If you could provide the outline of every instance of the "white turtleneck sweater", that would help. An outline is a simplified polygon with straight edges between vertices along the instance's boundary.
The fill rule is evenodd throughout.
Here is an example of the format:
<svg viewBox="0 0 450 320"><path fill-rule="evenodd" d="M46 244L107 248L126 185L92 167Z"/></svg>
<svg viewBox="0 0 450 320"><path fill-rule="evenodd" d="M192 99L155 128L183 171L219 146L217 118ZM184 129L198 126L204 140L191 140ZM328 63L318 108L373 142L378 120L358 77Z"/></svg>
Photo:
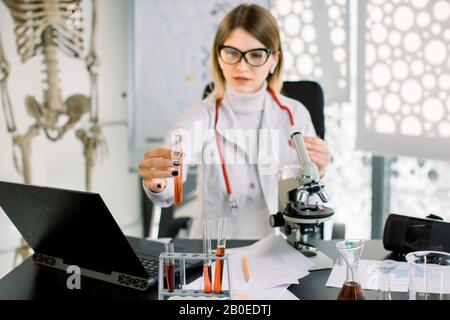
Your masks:
<svg viewBox="0 0 450 320"><path fill-rule="evenodd" d="M231 187L233 191L239 188L238 206L238 216L233 237L243 239L260 239L274 231L269 224L269 212L264 200L256 164L250 164L248 158L246 164L241 164L227 165L228 170L236 169L242 172L240 181L230 181ZM258 137L258 130L260 129L267 89L266 81L257 92L249 94L236 92L229 86L227 86L223 102L226 108L228 105L234 113L236 122L234 127L245 130L256 130Z"/></svg>
<svg viewBox="0 0 450 320"><path fill-rule="evenodd" d="M259 129L260 127L267 87L267 83L265 81L263 85L257 92L251 94L243 93L239 93L235 91L228 85L227 85L224 99L229 105L235 114L237 122L236 127L246 130L251 129Z"/></svg>

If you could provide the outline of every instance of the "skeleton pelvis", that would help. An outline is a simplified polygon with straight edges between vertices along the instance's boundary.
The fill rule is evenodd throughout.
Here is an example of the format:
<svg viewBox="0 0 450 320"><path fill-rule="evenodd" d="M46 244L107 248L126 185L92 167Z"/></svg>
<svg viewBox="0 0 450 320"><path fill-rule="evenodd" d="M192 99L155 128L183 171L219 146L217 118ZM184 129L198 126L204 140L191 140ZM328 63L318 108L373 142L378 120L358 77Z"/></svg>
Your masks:
<svg viewBox="0 0 450 320"><path fill-rule="evenodd" d="M76 125L76 124L84 114L90 111L91 107L91 100L89 97L82 95L73 95L65 100L63 108L57 108L64 110L63 112L56 110L45 105L41 105L34 96L26 96L26 106L28 114L37 120L37 121L44 129L59 131L61 137L68 129ZM63 123L60 124L60 119L62 119ZM64 123L65 117L67 119Z"/></svg>

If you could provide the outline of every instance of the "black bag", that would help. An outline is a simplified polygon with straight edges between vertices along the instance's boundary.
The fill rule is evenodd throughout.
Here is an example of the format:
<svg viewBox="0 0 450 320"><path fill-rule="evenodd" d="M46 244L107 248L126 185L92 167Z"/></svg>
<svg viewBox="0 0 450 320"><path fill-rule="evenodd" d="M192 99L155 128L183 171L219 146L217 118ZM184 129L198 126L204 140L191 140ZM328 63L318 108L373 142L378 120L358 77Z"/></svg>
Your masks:
<svg viewBox="0 0 450 320"><path fill-rule="evenodd" d="M400 255L415 251L420 251L424 250L450 252L450 223L445 222L437 216L431 215L424 219L394 214L390 214L387 219L384 230L383 239L384 248Z"/></svg>

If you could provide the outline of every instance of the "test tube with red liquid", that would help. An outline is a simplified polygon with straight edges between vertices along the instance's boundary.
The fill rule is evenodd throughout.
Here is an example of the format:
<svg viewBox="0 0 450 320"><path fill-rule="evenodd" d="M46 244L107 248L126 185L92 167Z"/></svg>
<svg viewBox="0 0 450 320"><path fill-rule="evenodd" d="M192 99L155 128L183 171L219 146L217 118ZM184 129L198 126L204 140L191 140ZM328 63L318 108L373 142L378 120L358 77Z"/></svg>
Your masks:
<svg viewBox="0 0 450 320"><path fill-rule="evenodd" d="M220 217L219 222L217 242L216 255L218 257L222 257L225 255L226 239L226 230L227 218ZM215 273L214 280L213 293L219 294L222 293L222 287L224 260L222 259L217 259L215 265Z"/></svg>
<svg viewBox="0 0 450 320"><path fill-rule="evenodd" d="M175 263L174 258L169 256L165 258L164 264L165 276L165 285L168 292L173 292L175 287ZM174 244L172 243L166 243L165 246L165 252L168 254L174 254Z"/></svg>
<svg viewBox="0 0 450 320"><path fill-rule="evenodd" d="M212 260L209 258L211 255L211 248L210 225L210 219L202 219L203 239L203 254L209 257L205 261L204 259L203 272L203 288L205 293L212 293Z"/></svg>
<svg viewBox="0 0 450 320"><path fill-rule="evenodd" d="M176 135L173 147L172 154L172 159L173 163L177 163L176 171L178 171L178 175L174 177L174 204L177 206L181 206L183 197L182 195L183 193L183 171L182 156L183 152L182 143L182 135Z"/></svg>

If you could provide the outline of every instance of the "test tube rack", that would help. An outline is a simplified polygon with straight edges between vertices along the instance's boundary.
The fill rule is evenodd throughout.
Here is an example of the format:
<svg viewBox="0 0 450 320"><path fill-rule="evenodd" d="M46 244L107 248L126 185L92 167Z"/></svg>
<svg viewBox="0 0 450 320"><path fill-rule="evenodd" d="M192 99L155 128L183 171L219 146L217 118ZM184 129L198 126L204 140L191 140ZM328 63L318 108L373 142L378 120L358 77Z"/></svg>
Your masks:
<svg viewBox="0 0 450 320"><path fill-rule="evenodd" d="M225 298L231 300L233 292L232 285L232 279L230 269L230 257L227 253L223 256L209 255L197 253L170 253L162 252L159 257L159 270L158 293L158 299L162 300L177 296L188 297ZM224 260L225 269L227 274L228 284L228 290L222 290L222 293L207 293L203 292L203 287L195 290L190 290L184 289L186 282L186 273L185 264L186 260L193 261L204 261L208 260L213 261L220 260ZM174 259L176 265L179 260L180 285L181 289L175 289L171 292L164 288L165 272L164 268L165 258Z"/></svg>

